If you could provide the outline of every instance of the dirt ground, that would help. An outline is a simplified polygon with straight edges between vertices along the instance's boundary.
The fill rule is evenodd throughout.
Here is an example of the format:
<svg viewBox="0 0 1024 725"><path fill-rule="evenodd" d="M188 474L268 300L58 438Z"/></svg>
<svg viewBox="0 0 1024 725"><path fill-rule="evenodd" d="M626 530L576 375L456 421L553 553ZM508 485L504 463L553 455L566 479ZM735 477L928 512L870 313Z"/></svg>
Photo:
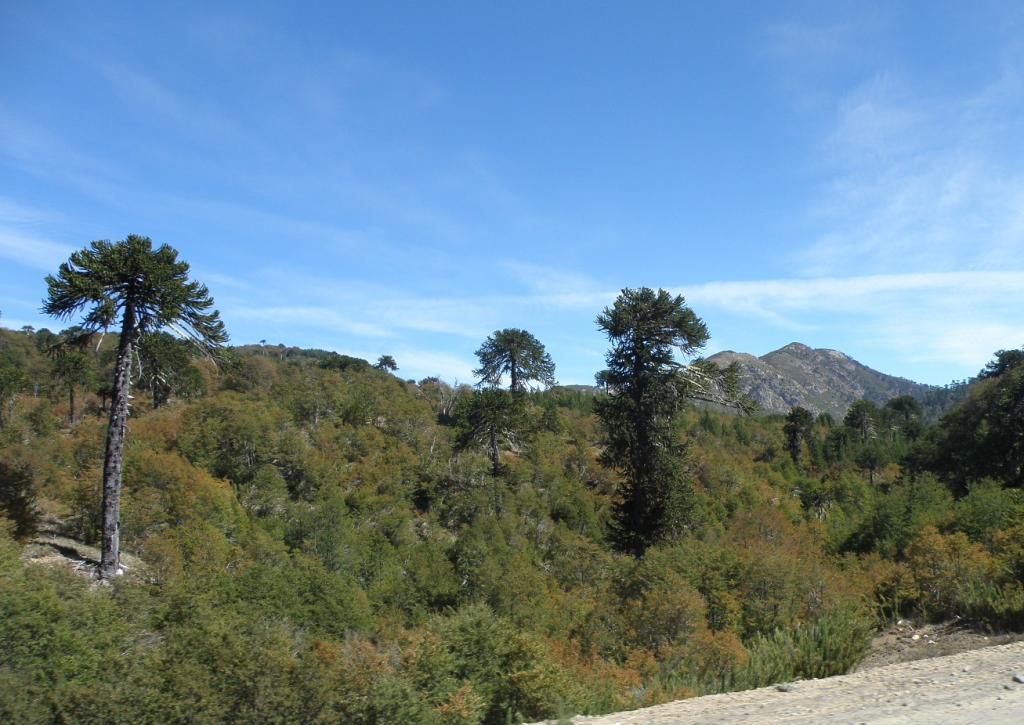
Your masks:
<svg viewBox="0 0 1024 725"><path fill-rule="evenodd" d="M24 548L22 554L23 559L41 565L66 567L74 573L97 584L100 549L61 535L61 520L53 515L46 515L41 521L35 537ZM122 550L121 561L123 572L129 579L140 580L145 571L144 562Z"/></svg>
<svg viewBox="0 0 1024 725"><path fill-rule="evenodd" d="M860 671L886 665L954 654L1024 640L1024 634L994 634L964 626L956 622L948 622L940 624L917 624L909 620L900 620L873 639L870 652L855 670Z"/></svg>

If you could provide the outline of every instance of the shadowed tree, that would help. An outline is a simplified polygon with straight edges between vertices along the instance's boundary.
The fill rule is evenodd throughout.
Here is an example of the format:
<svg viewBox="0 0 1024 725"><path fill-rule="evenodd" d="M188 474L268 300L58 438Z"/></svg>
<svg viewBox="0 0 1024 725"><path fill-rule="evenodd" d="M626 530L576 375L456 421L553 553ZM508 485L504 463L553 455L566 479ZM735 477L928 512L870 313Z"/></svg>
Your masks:
<svg viewBox="0 0 1024 725"><path fill-rule="evenodd" d="M0 430L4 427L10 415L16 397L27 383L26 377L22 371L14 366L5 365L0 368Z"/></svg>
<svg viewBox="0 0 1024 725"><path fill-rule="evenodd" d="M164 329L171 330L209 354L227 341L227 335L206 286L188 279L189 264L178 260L178 252L166 244L154 250L150 238L131 235L119 242L95 241L87 248L74 252L55 275L47 276L48 294L42 308L45 313L62 320L82 313L82 330L95 331L117 325L120 332L104 458L100 577L107 580L120 572L120 504L123 464L123 454L133 367L140 337Z"/></svg>
<svg viewBox="0 0 1024 725"><path fill-rule="evenodd" d="M810 411L800 406L792 408L785 421L784 428L788 450L794 463L799 467L802 463L803 453L803 443L809 439L814 422L814 416Z"/></svg>
<svg viewBox="0 0 1024 725"><path fill-rule="evenodd" d="M374 368L383 371L394 372L399 368L393 356L389 355L381 355L374 366Z"/></svg>
<svg viewBox="0 0 1024 725"><path fill-rule="evenodd" d="M165 332L146 334L140 338L138 347L139 371L139 385L150 392L154 409L166 404L172 395L186 399L193 398L203 391L203 380L198 370L192 364L192 345Z"/></svg>
<svg viewBox="0 0 1024 725"><path fill-rule="evenodd" d="M604 429L605 447L600 459L604 465L618 469L623 474L622 499L616 508L613 534L620 549L638 555L657 541L682 534L691 523L692 488L685 471L685 444L680 438L675 419L688 399L746 406L736 393L736 368L723 369L699 359L684 365L675 359L675 350L687 358L693 358L710 337L704 322L686 305L682 296L673 296L665 290L623 289L613 306L605 309L597 318L597 326L606 333L613 346L606 356L607 368L596 375L598 384L607 390L608 396L597 401L596 411Z"/></svg>
<svg viewBox="0 0 1024 725"><path fill-rule="evenodd" d="M877 406L869 400L858 400L851 405L844 418L843 424L857 433L862 443L866 443L870 439L876 437L876 424L879 413Z"/></svg>
<svg viewBox="0 0 1024 725"><path fill-rule="evenodd" d="M482 366L473 373L481 379L480 384L495 387L499 386L503 377L507 374L509 378L509 390L514 393L524 392L531 381L535 381L548 388L555 384L555 365L543 345L530 333L523 329L508 328L495 332L487 338L476 352Z"/></svg>
<svg viewBox="0 0 1024 725"><path fill-rule="evenodd" d="M501 472L500 452L503 447L518 449L521 445L520 435L526 424L526 410L523 396L514 395L507 391L492 388L478 391L463 399L456 414L461 429L457 441L458 448L465 448L476 445L484 448L491 463L493 476L498 476Z"/></svg>
<svg viewBox="0 0 1024 725"><path fill-rule="evenodd" d="M993 360L988 363L978 374L978 379L987 379L1000 376L1007 371L1024 364L1024 349L997 350Z"/></svg>
<svg viewBox="0 0 1024 725"><path fill-rule="evenodd" d="M908 394L890 399L885 405L882 412L890 433L891 437L895 438L898 433L908 440L916 440L924 429L921 420L923 412L922 407L918 401Z"/></svg>
<svg viewBox="0 0 1024 725"><path fill-rule="evenodd" d="M943 416L939 423L922 442L922 448L913 456L945 480L957 494L965 493L970 483L991 477L1007 487L1024 488L1024 358L1018 358L1017 351L999 351L979 377L980 381L973 385L967 398Z"/></svg>
<svg viewBox="0 0 1024 725"><path fill-rule="evenodd" d="M88 385L95 369L94 358L81 350L65 349L57 353L53 363L53 374L67 390L69 406L68 421L69 427L75 424L75 392L78 387Z"/></svg>

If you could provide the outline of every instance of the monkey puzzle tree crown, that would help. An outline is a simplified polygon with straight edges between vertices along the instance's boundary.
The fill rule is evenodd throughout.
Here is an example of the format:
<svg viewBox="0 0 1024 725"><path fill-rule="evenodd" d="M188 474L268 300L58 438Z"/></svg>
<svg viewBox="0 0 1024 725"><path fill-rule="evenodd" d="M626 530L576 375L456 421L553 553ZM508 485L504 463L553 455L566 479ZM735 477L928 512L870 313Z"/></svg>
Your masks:
<svg viewBox="0 0 1024 725"><path fill-rule="evenodd" d="M90 247L72 253L68 261L60 265L57 275L47 275L48 295L42 308L47 314L64 320L84 310L83 328L94 331L112 326L119 318L130 325L127 331L135 336L167 328L207 350L227 342L227 335L217 312L211 310L214 303L205 285L188 279L189 264L178 260L178 252L167 244L154 249L148 236L131 235L116 244L105 240L92 242Z"/></svg>
<svg viewBox="0 0 1024 725"><path fill-rule="evenodd" d="M499 386L504 375L508 374L510 391L516 393L524 391L530 381L536 381L545 386L555 385L555 365L541 342L527 330L509 328L496 331L486 339L476 353L482 366L473 373L480 378L480 383L495 387Z"/></svg>

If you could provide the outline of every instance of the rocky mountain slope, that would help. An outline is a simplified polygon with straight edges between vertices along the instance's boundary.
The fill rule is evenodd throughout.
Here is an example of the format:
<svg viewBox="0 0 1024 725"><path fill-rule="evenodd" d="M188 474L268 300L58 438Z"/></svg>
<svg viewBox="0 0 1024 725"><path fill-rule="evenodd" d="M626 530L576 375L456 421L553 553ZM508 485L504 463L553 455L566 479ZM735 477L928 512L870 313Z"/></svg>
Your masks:
<svg viewBox="0 0 1024 725"><path fill-rule="evenodd" d="M842 417L854 400L865 399L881 404L896 396L910 395L920 400L926 399L935 388L905 379L884 374L866 366L839 351L827 349L814 349L799 343L792 343L760 357L727 350L707 358L723 367L735 362L739 364L742 389L755 400L764 412L786 413L794 406L802 406L816 413L827 412L836 417Z"/></svg>

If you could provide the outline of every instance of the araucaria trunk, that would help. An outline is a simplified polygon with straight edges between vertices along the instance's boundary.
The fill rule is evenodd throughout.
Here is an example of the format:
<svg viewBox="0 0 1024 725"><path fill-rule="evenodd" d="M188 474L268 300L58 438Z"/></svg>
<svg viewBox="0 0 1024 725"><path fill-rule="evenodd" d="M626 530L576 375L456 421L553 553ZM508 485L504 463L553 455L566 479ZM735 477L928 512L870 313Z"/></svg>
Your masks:
<svg viewBox="0 0 1024 725"><path fill-rule="evenodd" d="M118 574L120 566L120 503L122 483L124 441L127 421L131 379L131 369L135 328L133 312L129 308L125 313L118 353L115 383L112 398L104 460L100 577L104 579L111 579Z"/></svg>

